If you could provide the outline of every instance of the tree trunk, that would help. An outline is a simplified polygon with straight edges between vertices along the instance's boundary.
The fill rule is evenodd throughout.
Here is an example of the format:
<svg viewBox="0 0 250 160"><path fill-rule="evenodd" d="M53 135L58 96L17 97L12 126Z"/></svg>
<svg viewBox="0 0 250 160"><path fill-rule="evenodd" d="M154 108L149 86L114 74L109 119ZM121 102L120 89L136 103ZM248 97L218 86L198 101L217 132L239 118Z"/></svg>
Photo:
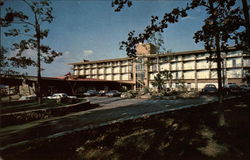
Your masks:
<svg viewBox="0 0 250 160"><path fill-rule="evenodd" d="M248 7L247 0L242 0L243 10L246 23L245 27L246 29L247 40L248 50L250 50L250 26L249 28L250 24L249 15L249 11Z"/></svg>
<svg viewBox="0 0 250 160"><path fill-rule="evenodd" d="M221 63L222 61L220 48L219 37L219 35L216 35L215 39L216 41L216 55L217 69L218 85L218 99L220 104L221 104L223 100L222 89L222 76L221 72L222 74L221 69L222 71Z"/></svg>
<svg viewBox="0 0 250 160"><path fill-rule="evenodd" d="M37 20L37 17L35 17L36 30L37 46L37 99L39 104L43 103L42 102L41 87L41 60L40 45L40 28L39 24Z"/></svg>
<svg viewBox="0 0 250 160"><path fill-rule="evenodd" d="M215 39L215 51L216 55L217 69L218 86L218 98L219 104L222 104L223 99L222 90L222 76L221 72L222 68L221 63L222 62L220 46L220 30L218 26L217 18L218 18L217 12L214 11L216 10L213 5L213 1L211 1L209 2L212 15L212 19L214 27L217 29L214 37Z"/></svg>

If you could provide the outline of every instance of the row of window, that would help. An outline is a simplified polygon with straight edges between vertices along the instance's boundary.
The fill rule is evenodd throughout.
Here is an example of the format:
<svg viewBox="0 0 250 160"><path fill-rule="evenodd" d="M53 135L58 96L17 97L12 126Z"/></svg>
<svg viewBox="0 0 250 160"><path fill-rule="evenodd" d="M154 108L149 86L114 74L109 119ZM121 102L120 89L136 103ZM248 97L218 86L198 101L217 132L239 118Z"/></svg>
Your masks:
<svg viewBox="0 0 250 160"><path fill-rule="evenodd" d="M74 66L74 69L78 69L89 68L104 67L118 66L123 65L121 66L126 65L127 65L131 62L133 61L116 61L114 62L108 62L96 64L91 64L77 65Z"/></svg>
<svg viewBox="0 0 250 160"><path fill-rule="evenodd" d="M133 75L131 74L113 74L115 75L109 74L111 75L86 75L85 79L86 78L91 78L105 80L132 80Z"/></svg>
<svg viewBox="0 0 250 160"><path fill-rule="evenodd" d="M188 60L193 60L198 59L196 60L205 59L211 55L208 53L204 53L206 54L201 54L193 55L195 54L184 55L174 56L164 57L160 57L159 60L160 64L162 62L177 61ZM223 52L221 53L222 57L231 57L240 56L242 55L242 51L231 51L227 54ZM157 58L151 58L150 62L157 63Z"/></svg>
<svg viewBox="0 0 250 160"><path fill-rule="evenodd" d="M186 89L196 88L196 84L194 83L184 83L184 85L188 88ZM200 90L204 88L204 86L208 83L197 83L197 87L199 91ZM177 87L183 84L179 83L173 83L171 84L172 86L174 88L179 88ZM168 83L167 82L164 86L164 87L169 88L170 86L169 87L170 84ZM149 84L149 88L154 88L150 82ZM216 83L211 83L209 84L213 84L218 87L218 84Z"/></svg>
<svg viewBox="0 0 250 160"><path fill-rule="evenodd" d="M195 62L187 62L183 63L181 62L164 64L160 64L159 66L160 70L170 70L170 66L171 68L171 70L194 69L195 69L195 65L197 69L205 69L209 68L210 63L205 60L203 61L199 61L195 64ZM242 66L242 62L241 58L234 58L232 59L228 59L223 65L228 68L233 67L240 67ZM157 71L158 66L157 64L153 64L152 66L151 64L149 70L152 71ZM250 59L244 59L243 64L243 66L250 66ZM211 62L211 68L217 68L217 63L215 62ZM138 69L139 67L135 68Z"/></svg>
<svg viewBox="0 0 250 160"><path fill-rule="evenodd" d="M122 67L108 68L92 69L83 69L79 71L80 76L81 75L94 74L102 74L107 73L105 74L114 73L125 73L132 72L132 66L125 66L127 67ZM77 74L77 71L76 72Z"/></svg>
<svg viewBox="0 0 250 160"><path fill-rule="evenodd" d="M195 76L196 72L194 71L190 71L184 72L181 71L177 72L172 72L172 75L173 79L195 79ZM216 70L212 70L211 72L208 70L204 70L206 71L198 71L197 74L197 78L200 79L209 79L211 73L211 78L217 78L217 72ZM225 77L230 78L242 78L242 70L240 69L231 69L224 72ZM154 76L155 77L157 73L151 73L150 76L150 80L154 80Z"/></svg>

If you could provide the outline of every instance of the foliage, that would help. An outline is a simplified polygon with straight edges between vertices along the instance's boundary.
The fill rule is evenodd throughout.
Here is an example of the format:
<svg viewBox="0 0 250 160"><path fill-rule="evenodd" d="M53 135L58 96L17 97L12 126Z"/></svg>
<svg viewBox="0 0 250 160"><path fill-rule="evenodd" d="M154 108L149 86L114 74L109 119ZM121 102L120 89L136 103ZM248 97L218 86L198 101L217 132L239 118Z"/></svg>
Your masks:
<svg viewBox="0 0 250 160"><path fill-rule="evenodd" d="M41 41L48 36L49 30L42 28L42 24L47 23L51 23L54 18L52 14L53 9L49 0L34 1L22 0L24 4L26 4L32 13L32 16L24 13L23 11L18 11L11 8L6 8L6 12L5 16L0 18L0 27L8 27L9 29L5 34L6 37L11 36L13 37L20 36L24 38L17 43L13 43L13 50L16 51L15 55L10 58L14 66L22 67L31 66L37 66L37 84L36 93L38 98L38 102L41 103L42 98L41 97L41 61L44 61L46 63L51 63L58 56L62 55L62 53L54 51L47 45L41 44ZM37 50L37 60L33 60L30 56L24 55L27 50Z"/></svg>
<svg viewBox="0 0 250 160"><path fill-rule="evenodd" d="M226 51L228 51L228 47L229 45L228 43L233 41L236 47L240 49L245 49L246 45L244 44L246 41L245 31L239 31L240 27L245 25L241 10L239 7L235 7L236 0L224 1L214 1L208 0L207 2L203 0L200 6L205 7L208 16L204 21L204 25L203 25L201 30L197 31L194 35L194 39L196 43L200 42L204 42L204 48L209 51L210 51L210 55L209 60L212 60L217 61L217 60L212 58L216 57L216 53L211 51L216 48L216 38L214 37L218 36L220 42L220 46L221 50Z"/></svg>
<svg viewBox="0 0 250 160"><path fill-rule="evenodd" d="M24 39L17 43L13 43L13 50L18 51L14 56L10 58L14 66L20 67L33 66L37 66L39 62L36 61L24 54L26 50L31 49L29 50L34 50L39 48L41 55L42 60L46 63L51 63L55 57L62 55L62 53L54 51L48 46L42 44L38 45L38 39L41 40L48 36L49 30L47 29L42 29L41 26L44 23L51 23L53 20L52 10L54 10L50 7L50 3L48 0L38 1L31 1L23 0L31 10L35 17L29 16L22 11L17 11L7 7L5 16L2 18L1 16L1 24L0 22L1 27L7 27L11 28L6 32L5 31L5 36L11 36L13 37L22 36Z"/></svg>
<svg viewBox="0 0 250 160"><path fill-rule="evenodd" d="M181 82L181 83L176 86L176 87L179 91L183 91L186 92L187 90L187 88L184 82Z"/></svg>
<svg viewBox="0 0 250 160"><path fill-rule="evenodd" d="M160 33L154 33L149 37L150 38L146 41L152 44L156 47L156 53L161 53L159 54L164 53L166 52L166 49L164 45L165 45L162 34Z"/></svg>
<svg viewBox="0 0 250 160"><path fill-rule="evenodd" d="M236 49L249 50L249 44L250 40L249 31L249 16L247 4L246 0L242 0L245 19L243 18L243 14L241 8L236 6L236 0L226 0L222 1L208 0L192 0L191 4L187 4L185 8L180 9L175 7L170 13L165 13L161 21L157 16L151 16L151 24L146 27L143 33L139 34L135 37L135 31L129 32L127 41L122 41L120 44L120 49L126 50L128 56L132 57L136 57L136 52L135 48L138 43L142 43L150 38L154 34L158 32L163 32L167 28L169 24L178 22L179 18L187 16L187 11L198 7L205 7L205 10L208 16L204 21L205 23L202 28L202 30L198 31L194 34L194 39L196 43L200 42L204 42L204 48L211 54L206 60L217 62L217 70L219 89L219 101L222 102L222 88L221 67L221 63L223 59L221 57L221 51L228 52L229 48L229 44L233 43ZM245 26L246 30L241 29ZM120 2L125 4L127 3L122 1Z"/></svg>
<svg viewBox="0 0 250 160"><path fill-rule="evenodd" d="M132 5L132 1L128 0L113 0L111 5L113 6L111 7L115 7L116 6L118 8L115 8L115 12L117 12L121 11L121 9L126 5L129 7L133 6Z"/></svg>
<svg viewBox="0 0 250 160"><path fill-rule="evenodd" d="M148 87L144 87L143 90L144 95L145 94L150 92L150 89Z"/></svg>
<svg viewBox="0 0 250 160"><path fill-rule="evenodd" d="M2 46L0 46L0 75L3 76L11 75L15 75L20 74L17 71L13 70L12 66L9 61L9 60L6 56L7 50Z"/></svg>
<svg viewBox="0 0 250 160"><path fill-rule="evenodd" d="M165 13L161 21L158 16L151 16L151 20L150 25L149 25L145 28L143 33L138 34L138 36L135 36L135 31L132 31L128 33L128 37L127 41L122 41L120 44L120 49L122 49L126 50L128 56L131 57L136 57L136 46L138 43L142 43L150 39L151 36L155 33L159 32L163 32L168 26L168 24L178 23L179 19L187 16L187 11L192 8L194 8L198 6L198 4L195 0L195 2L193 2L189 5L188 3L187 7L180 9L178 8L174 8L170 13ZM125 6L128 2L127 1L119 0L119 4L118 2L117 5L112 5L115 6L116 6L118 10L116 11L121 11L121 8Z"/></svg>
<svg viewBox="0 0 250 160"><path fill-rule="evenodd" d="M246 31L240 31L241 27L245 26L245 21L242 16L241 8L235 6L236 0L220 1L206 0L201 0L200 6L205 8L206 12L208 16L204 21L204 25L203 25L201 30L197 31L194 35L194 39L196 43L200 42L204 42L204 47L210 54L207 60L216 62L217 64L218 87L219 95L218 93L219 98L219 102L222 103L222 82L221 71L222 69L221 64L223 60L221 56L221 50L228 54L229 48L229 43L235 42L233 43L237 49L241 49L246 50L247 48L246 41Z"/></svg>
<svg viewBox="0 0 250 160"><path fill-rule="evenodd" d="M221 38L222 38L224 42L229 39L235 41L236 46L239 48L244 48L247 38L246 32L242 31L234 32L241 26L247 26L250 25L245 22L240 15L242 14L239 7L235 7L235 0L216 1L212 0L192 0L192 2L185 7L180 9L181 8L175 8L169 13L165 13L161 20L158 16L151 16L151 24L147 26L144 30L144 32L137 35L135 35L135 31L128 32L128 37L127 41L122 41L120 44L120 49L125 49L129 57L136 57L136 50L135 48L138 43L142 43L149 39L154 34L158 32L163 32L167 28L169 24L178 23L179 19L188 16L187 11L199 7L207 7L211 4L217 4L213 11L209 9L206 10L208 14L215 13L219 15L217 15L221 20L221 25L227 29L223 33ZM114 4L113 7L117 7L115 11L119 11L129 2L122 0L116 0L111 3ZM214 30L218 29L212 25L211 25L204 28L208 27ZM227 16L220 17L223 13ZM199 36L200 32L198 32L195 37ZM226 43L222 45L226 47ZM222 31L224 30L221 28L219 29ZM230 35L226 34L230 32ZM210 31L206 33L211 33Z"/></svg>
<svg viewBox="0 0 250 160"><path fill-rule="evenodd" d="M246 80L247 84L250 84L250 70L249 70L245 73L244 77L245 75L244 80L245 82Z"/></svg>
<svg viewBox="0 0 250 160"><path fill-rule="evenodd" d="M154 87L157 87L158 90L163 90L164 88L164 86L168 80L169 81L171 78L172 80L172 76L170 71L169 71L166 70L162 71L156 74L155 78L154 76L154 80L155 81L151 82Z"/></svg>

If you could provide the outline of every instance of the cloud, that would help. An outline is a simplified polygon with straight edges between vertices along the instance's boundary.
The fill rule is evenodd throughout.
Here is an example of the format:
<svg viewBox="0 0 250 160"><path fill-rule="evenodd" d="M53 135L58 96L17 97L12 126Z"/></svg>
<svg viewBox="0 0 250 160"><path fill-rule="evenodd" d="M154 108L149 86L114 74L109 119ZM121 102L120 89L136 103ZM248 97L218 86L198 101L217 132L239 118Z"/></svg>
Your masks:
<svg viewBox="0 0 250 160"><path fill-rule="evenodd" d="M63 55L55 58L55 62L60 63L66 63L77 62L81 60L78 54L74 54L68 51L64 51L66 52L63 52Z"/></svg>
<svg viewBox="0 0 250 160"><path fill-rule="evenodd" d="M201 9L199 8L195 8L195 12L196 11L200 13L201 11Z"/></svg>
<svg viewBox="0 0 250 160"><path fill-rule="evenodd" d="M27 49L28 50L24 50L24 53L23 51L22 56L29 57L33 60L36 60L37 56L37 50ZM7 56L10 57L16 56L16 53L17 55L19 50L17 49L14 50L11 50L9 51Z"/></svg>
<svg viewBox="0 0 250 160"><path fill-rule="evenodd" d="M83 53L84 56L88 56L93 54L94 53L93 50L84 50Z"/></svg>
<svg viewBox="0 0 250 160"><path fill-rule="evenodd" d="M190 20L191 18L191 20L196 18L191 16L186 16L188 17L184 17L180 19L185 20Z"/></svg>

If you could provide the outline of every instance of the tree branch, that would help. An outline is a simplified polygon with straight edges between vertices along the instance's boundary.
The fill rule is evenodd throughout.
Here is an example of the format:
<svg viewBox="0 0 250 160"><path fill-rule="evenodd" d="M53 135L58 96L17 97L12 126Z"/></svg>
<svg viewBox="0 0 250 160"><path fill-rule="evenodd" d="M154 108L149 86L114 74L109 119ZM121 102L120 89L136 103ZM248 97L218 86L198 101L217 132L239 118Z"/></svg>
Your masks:
<svg viewBox="0 0 250 160"><path fill-rule="evenodd" d="M10 23L23 24L23 23L26 24L30 25L34 27L35 27L35 25L31 23L26 21L21 20L19 21L14 21Z"/></svg>

